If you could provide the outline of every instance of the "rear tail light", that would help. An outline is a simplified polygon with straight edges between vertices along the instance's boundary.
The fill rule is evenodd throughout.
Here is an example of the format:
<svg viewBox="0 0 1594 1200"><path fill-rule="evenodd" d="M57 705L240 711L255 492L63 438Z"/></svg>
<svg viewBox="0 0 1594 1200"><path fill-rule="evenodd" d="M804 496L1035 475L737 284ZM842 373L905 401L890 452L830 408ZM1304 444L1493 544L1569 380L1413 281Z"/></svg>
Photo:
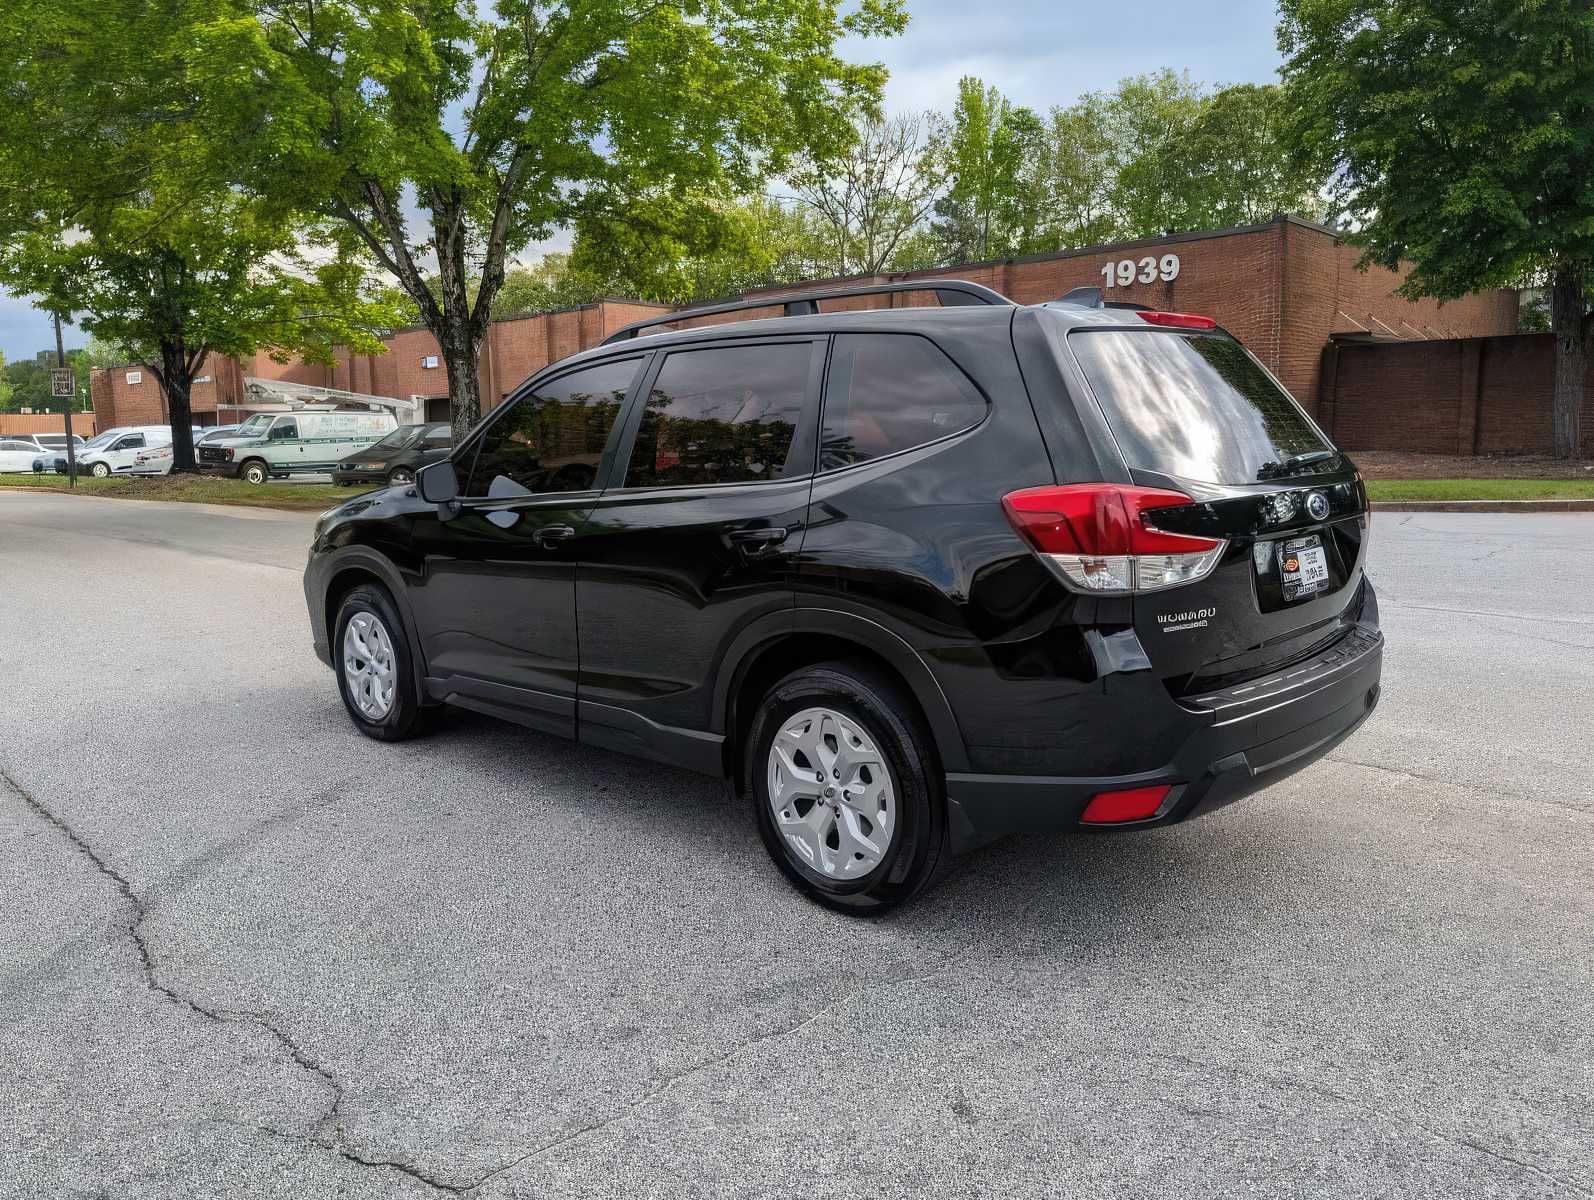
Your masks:
<svg viewBox="0 0 1594 1200"><path fill-rule="evenodd" d="M1148 819L1155 816L1171 789L1171 785L1160 785L1151 787L1099 793L1091 799L1080 819L1084 824L1115 824Z"/></svg>
<svg viewBox="0 0 1594 1200"><path fill-rule="evenodd" d="M1157 510L1190 505L1194 501L1179 492L1111 484L1088 484L1035 488L1012 493L1003 498L1004 511L1015 528L1074 591L1100 595L1121 595L1158 591L1203 579L1214 569L1228 544L1225 540L1165 532L1153 523Z"/></svg>
<svg viewBox="0 0 1594 1200"><path fill-rule="evenodd" d="M1204 330L1216 329L1216 320L1200 315L1174 312L1150 311L1137 311L1136 316L1151 324L1165 327Z"/></svg>

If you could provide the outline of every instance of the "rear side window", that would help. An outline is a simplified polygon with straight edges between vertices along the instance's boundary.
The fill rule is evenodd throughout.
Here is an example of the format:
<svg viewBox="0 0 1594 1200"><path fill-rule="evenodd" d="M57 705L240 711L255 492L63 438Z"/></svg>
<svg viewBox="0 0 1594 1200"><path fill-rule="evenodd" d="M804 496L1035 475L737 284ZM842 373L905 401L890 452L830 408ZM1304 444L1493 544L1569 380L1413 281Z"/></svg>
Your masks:
<svg viewBox="0 0 1594 1200"><path fill-rule="evenodd" d="M626 487L693 486L773 480L811 472L811 448L807 465L799 462L798 435L807 400L813 346L812 342L719 347L671 353L665 360L648 397L624 481Z"/></svg>
<svg viewBox="0 0 1594 1200"><path fill-rule="evenodd" d="M1069 343L1130 467L1193 480L1225 484L1253 483L1277 476L1293 456L1331 450L1293 399L1231 338L1152 331L1099 331L1072 332Z"/></svg>
<svg viewBox="0 0 1594 1200"><path fill-rule="evenodd" d="M978 425L986 414L987 402L945 354L928 339L915 335L843 334L835 338L827 385L820 455L822 471L864 462L928 443Z"/></svg>
<svg viewBox="0 0 1594 1200"><path fill-rule="evenodd" d="M480 442L464 495L480 498L590 490L594 486L604 449L641 360L633 358L602 364L553 379L515 401L509 411L490 425Z"/></svg>

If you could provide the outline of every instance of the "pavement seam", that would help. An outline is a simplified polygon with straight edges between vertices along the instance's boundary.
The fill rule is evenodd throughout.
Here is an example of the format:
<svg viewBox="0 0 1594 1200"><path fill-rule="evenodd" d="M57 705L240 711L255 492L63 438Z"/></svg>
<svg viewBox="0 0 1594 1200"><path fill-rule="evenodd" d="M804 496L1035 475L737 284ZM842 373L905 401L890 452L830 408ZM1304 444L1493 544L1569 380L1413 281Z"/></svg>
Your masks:
<svg viewBox="0 0 1594 1200"><path fill-rule="evenodd" d="M246 1126L281 1138L323 1148L356 1165L393 1169L437 1190L451 1194L461 1194L469 1188L435 1179L411 1164L396 1160L370 1158L345 1146L341 1119L346 1090L334 1074L305 1052L292 1037L263 1014L245 1010L211 1009L176 990L159 979L157 964L141 929L151 910L125 876L108 864L86 839L5 771L0 769L0 778L36 815L57 830L101 875L112 882L135 916L123 929L137 951L142 979L147 989L173 1005L215 1024L227 1026L251 1025L269 1034L298 1068L316 1077L330 1097L330 1104L315 1122L313 1135L294 1134L260 1124ZM226 1121L237 1126L245 1123Z"/></svg>
<svg viewBox="0 0 1594 1200"><path fill-rule="evenodd" d="M642 1111L681 1082L705 1073L758 1045L797 1035L876 989L925 982L944 972L973 947L979 939L972 940L943 956L933 969L916 975L871 980L830 1002L801 1021L757 1035L726 1050L663 1078L641 1097L604 1117L542 1143L519 1156L483 1174L462 1191L466 1193L474 1191L496 1177L612 1125L629 1119Z"/></svg>

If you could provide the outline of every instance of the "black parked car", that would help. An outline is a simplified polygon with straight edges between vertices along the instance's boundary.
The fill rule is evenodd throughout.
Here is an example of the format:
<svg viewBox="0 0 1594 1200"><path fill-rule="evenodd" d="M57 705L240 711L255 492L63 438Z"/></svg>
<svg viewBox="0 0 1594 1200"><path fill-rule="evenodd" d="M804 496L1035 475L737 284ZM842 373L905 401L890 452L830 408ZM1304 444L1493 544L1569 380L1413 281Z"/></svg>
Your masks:
<svg viewBox="0 0 1594 1200"><path fill-rule="evenodd" d="M420 466L444 457L452 443L451 426L444 423L402 425L376 442L342 459L334 472L333 481L339 485L363 483L384 483L402 485L412 482Z"/></svg>
<svg viewBox="0 0 1594 1200"><path fill-rule="evenodd" d="M1202 317L1102 305L1097 292L1024 308L972 283L918 283L865 291L938 291L943 307L818 314L812 295L787 303L788 317L649 335L650 321L536 375L413 488L351 500L318 523L305 583L317 654L334 667L353 723L378 740L410 737L444 703L736 781L779 868L812 898L847 911L878 911L920 891L954 852L1013 830L1159 827L1236 800L1316 760L1367 719L1378 698L1383 639L1366 566L1368 503L1357 471L1240 343Z"/></svg>

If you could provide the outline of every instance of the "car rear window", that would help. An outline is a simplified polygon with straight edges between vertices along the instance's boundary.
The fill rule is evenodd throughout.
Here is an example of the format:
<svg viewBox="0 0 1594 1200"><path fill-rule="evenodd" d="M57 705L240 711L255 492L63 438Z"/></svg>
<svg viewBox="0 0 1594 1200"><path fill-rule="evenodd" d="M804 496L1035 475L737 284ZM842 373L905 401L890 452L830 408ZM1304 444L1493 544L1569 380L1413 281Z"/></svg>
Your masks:
<svg viewBox="0 0 1594 1200"><path fill-rule="evenodd" d="M1219 484L1245 484L1276 477L1293 457L1331 449L1293 399L1234 340L1225 337L1146 330L1078 330L1068 340L1131 468ZM1329 460L1316 465L1319 470L1335 467Z"/></svg>

